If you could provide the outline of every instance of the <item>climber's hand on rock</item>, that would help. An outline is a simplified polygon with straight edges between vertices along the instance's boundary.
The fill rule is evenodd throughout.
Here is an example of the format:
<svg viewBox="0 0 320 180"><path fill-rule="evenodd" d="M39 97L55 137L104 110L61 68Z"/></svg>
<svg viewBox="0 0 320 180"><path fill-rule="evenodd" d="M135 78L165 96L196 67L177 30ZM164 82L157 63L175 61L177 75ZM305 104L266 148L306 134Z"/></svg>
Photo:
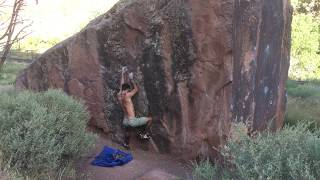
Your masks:
<svg viewBox="0 0 320 180"><path fill-rule="evenodd" d="M122 66L122 74L123 74L128 71L128 69L125 65L123 68Z"/></svg>
<svg viewBox="0 0 320 180"><path fill-rule="evenodd" d="M133 73L131 73L133 72L129 73L129 79L132 80L133 80Z"/></svg>

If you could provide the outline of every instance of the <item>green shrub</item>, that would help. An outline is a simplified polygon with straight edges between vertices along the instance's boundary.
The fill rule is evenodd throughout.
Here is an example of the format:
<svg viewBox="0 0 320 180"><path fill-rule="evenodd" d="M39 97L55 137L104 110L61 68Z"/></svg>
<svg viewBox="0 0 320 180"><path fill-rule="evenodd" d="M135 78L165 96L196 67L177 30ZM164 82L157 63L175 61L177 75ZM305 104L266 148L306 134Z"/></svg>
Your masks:
<svg viewBox="0 0 320 180"><path fill-rule="evenodd" d="M286 127L277 133L263 132L252 138L248 137L243 131L238 131L237 138L229 140L226 146L223 147L221 151L227 162L229 168L224 168L224 171L229 173L220 173L221 177L217 179L241 179L245 180L250 179L282 179L291 179L295 180L314 179L320 179L320 150L320 131L311 132L307 130L307 126L299 124L299 125L292 127ZM195 172L206 174L207 173L215 172L216 175L219 167L206 165L200 165L201 170L197 169Z"/></svg>
<svg viewBox="0 0 320 180"><path fill-rule="evenodd" d="M0 85L6 85L13 84L15 81L17 75L19 71L23 69L25 66L24 64L10 63L6 62L8 63L5 63L1 72L0 73Z"/></svg>
<svg viewBox="0 0 320 180"><path fill-rule="evenodd" d="M0 165L1 169L5 170L12 174L33 179L49 179L49 177L55 179L62 175L66 168L72 167L73 162L79 158L85 152L92 147L94 139L93 135L86 132L87 121L89 116L85 109L84 105L61 92L56 90L48 90L50 91L40 93L24 92L19 93L13 92L0 94Z"/></svg>
<svg viewBox="0 0 320 180"><path fill-rule="evenodd" d="M193 176L198 180L211 180L217 177L218 175L218 167L214 164L212 164L208 159L199 163L196 163L192 166L194 167L193 172Z"/></svg>
<svg viewBox="0 0 320 180"><path fill-rule="evenodd" d="M295 179L299 180L304 179L320 179L320 174L319 170L320 166L320 139L317 133L313 133L307 130L307 126L303 125L298 125L294 127L287 127L276 133L265 132L257 135L255 138L251 138L245 135L239 136L240 137L237 141L231 140L228 143L227 148L224 149L224 156L231 157L230 162L235 165L237 174L244 179Z"/></svg>

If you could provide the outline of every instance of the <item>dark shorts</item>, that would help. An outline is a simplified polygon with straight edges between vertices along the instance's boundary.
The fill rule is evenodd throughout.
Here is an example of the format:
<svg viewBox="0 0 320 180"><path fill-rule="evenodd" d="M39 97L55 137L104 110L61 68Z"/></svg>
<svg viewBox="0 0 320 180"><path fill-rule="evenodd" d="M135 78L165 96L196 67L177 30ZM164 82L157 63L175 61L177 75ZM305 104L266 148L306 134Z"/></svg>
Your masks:
<svg viewBox="0 0 320 180"><path fill-rule="evenodd" d="M123 121L123 125L126 127L137 127L142 126L147 124L148 120L148 118L146 117L142 117L136 118L138 117L132 118L127 118L125 117Z"/></svg>

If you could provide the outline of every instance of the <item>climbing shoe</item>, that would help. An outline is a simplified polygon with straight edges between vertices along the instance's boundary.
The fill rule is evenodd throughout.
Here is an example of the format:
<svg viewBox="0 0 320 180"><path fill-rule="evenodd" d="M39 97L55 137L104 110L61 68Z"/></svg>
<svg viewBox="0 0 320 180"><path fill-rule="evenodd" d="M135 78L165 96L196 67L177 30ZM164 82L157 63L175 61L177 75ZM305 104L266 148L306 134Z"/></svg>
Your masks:
<svg viewBox="0 0 320 180"><path fill-rule="evenodd" d="M151 138L149 134L147 133L140 133L138 134L140 138L141 139L147 140Z"/></svg>
<svg viewBox="0 0 320 180"><path fill-rule="evenodd" d="M123 143L122 142L122 146L127 150L130 150L130 148L129 144Z"/></svg>

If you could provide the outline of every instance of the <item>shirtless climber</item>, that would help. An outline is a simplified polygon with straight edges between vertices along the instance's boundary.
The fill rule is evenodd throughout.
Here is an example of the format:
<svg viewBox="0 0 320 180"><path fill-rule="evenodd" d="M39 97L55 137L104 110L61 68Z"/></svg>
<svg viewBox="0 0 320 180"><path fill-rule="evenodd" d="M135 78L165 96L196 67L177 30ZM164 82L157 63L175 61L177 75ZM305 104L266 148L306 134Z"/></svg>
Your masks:
<svg viewBox="0 0 320 180"><path fill-rule="evenodd" d="M139 118L135 116L135 112L132 100L131 98L137 93L139 89L137 85L133 80L133 73L128 74L128 70L125 66L122 70L120 90L117 96L120 104L124 112L123 126L127 129L131 127L135 127L133 128L144 126L146 125L146 129L150 127L152 121L152 117L139 117ZM144 132L140 132L139 135L141 139L149 139L150 137L148 133L147 133L145 129ZM129 138L128 132L126 132L124 146L129 149ZM131 91L131 86L132 84L133 88Z"/></svg>

